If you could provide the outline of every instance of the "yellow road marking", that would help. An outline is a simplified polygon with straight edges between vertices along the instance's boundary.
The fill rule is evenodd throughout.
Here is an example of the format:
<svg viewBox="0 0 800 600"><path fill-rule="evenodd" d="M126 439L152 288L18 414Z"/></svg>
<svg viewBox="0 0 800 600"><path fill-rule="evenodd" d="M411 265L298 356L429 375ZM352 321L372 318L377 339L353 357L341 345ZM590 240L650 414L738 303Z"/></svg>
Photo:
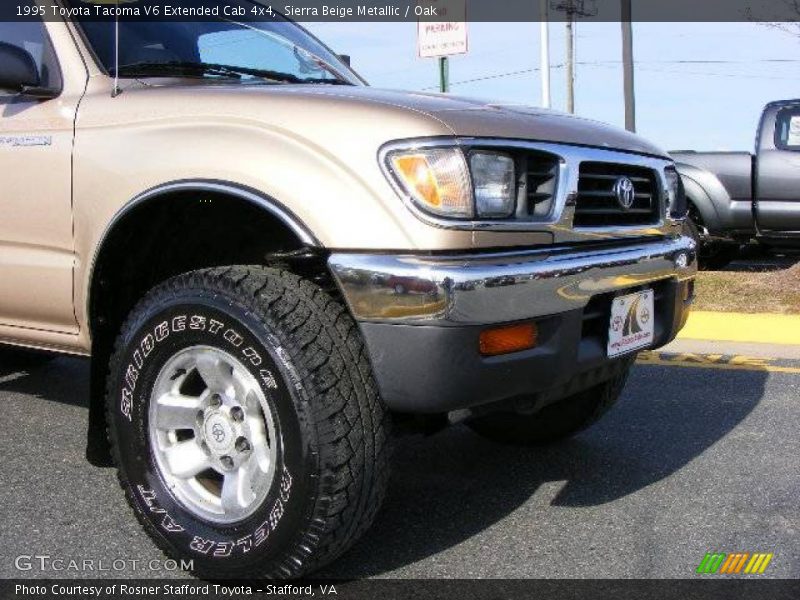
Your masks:
<svg viewBox="0 0 800 600"><path fill-rule="evenodd" d="M691 339L800 345L800 315L762 314L728 313L698 311L690 313L688 321L678 337L682 339Z"/></svg>
<svg viewBox="0 0 800 600"><path fill-rule="evenodd" d="M638 364L708 369L771 372L781 373L800 374L800 366L788 366L776 364L774 360L770 359L750 357L738 355L728 356L717 354L679 353L664 353L648 351L639 354L637 360Z"/></svg>

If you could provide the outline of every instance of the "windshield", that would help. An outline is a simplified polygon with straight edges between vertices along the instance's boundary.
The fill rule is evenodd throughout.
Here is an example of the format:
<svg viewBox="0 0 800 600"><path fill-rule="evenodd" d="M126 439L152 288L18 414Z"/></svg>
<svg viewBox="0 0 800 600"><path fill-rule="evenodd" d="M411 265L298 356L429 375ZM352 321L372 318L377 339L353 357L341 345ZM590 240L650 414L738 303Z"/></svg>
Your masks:
<svg viewBox="0 0 800 600"><path fill-rule="evenodd" d="M359 85L363 83L335 54L294 22L284 19L266 22L243 22L222 19L208 22L124 21L119 22L119 77L160 77L171 76L233 79L244 82L263 81L275 83L321 83ZM87 40L109 74L115 75L115 22L79 21Z"/></svg>

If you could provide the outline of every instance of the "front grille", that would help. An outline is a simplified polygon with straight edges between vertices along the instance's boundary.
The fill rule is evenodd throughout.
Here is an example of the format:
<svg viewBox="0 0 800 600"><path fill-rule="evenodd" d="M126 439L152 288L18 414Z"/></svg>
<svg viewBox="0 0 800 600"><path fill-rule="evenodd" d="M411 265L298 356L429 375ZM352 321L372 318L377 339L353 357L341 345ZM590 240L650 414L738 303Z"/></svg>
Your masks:
<svg viewBox="0 0 800 600"><path fill-rule="evenodd" d="M659 220L660 203L659 198L659 185L653 169L628 165L592 162L583 162L580 166L578 191L573 222L574 227L591 227L645 225L656 224ZM630 208L624 209L618 201L613 189L620 177L627 177L634 185L634 201Z"/></svg>
<svg viewBox="0 0 800 600"><path fill-rule="evenodd" d="M558 178L559 162L555 156L543 153L527 152L521 152L516 156L517 173L521 173L518 179L518 201L517 218L543 220L550 214L555 196Z"/></svg>

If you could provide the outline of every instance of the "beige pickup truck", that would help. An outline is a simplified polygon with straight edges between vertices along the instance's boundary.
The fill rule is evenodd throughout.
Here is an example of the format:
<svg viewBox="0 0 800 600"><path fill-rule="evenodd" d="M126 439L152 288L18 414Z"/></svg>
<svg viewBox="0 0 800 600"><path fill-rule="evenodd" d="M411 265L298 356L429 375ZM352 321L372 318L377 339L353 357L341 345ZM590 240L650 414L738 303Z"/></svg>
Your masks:
<svg viewBox="0 0 800 600"><path fill-rule="evenodd" d="M32 20L0 24L0 344L91 357L90 451L100 457L106 434L127 500L146 531L169 556L190 561L199 576L299 577L331 561L351 546L373 521L386 490L392 432L460 422L501 443L543 444L567 437L597 420L619 396L637 351L671 341L685 321L693 296L697 247L683 232L685 201L673 163L663 151L636 136L596 122L523 106L485 103L451 96L372 89L328 48L293 22L120 22L117 35L112 22Z"/></svg>

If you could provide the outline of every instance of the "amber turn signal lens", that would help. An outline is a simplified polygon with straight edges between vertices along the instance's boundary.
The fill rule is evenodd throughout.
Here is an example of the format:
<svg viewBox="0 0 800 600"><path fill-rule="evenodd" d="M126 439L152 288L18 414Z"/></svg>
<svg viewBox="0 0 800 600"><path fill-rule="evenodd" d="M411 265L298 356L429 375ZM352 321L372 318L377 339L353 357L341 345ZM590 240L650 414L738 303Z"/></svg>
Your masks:
<svg viewBox="0 0 800 600"><path fill-rule="evenodd" d="M480 353L485 356L493 356L515 352L535 347L537 342L537 328L535 323L525 323L486 330L480 333L479 343Z"/></svg>
<svg viewBox="0 0 800 600"><path fill-rule="evenodd" d="M394 163L401 176L418 196L422 200L431 207L437 208L441 206L442 202L441 194L437 180L425 156L423 155L406 155L395 157Z"/></svg>
<svg viewBox="0 0 800 600"><path fill-rule="evenodd" d="M474 217L474 204L468 168L462 151L458 148L430 148L408 151L398 151L389 155L393 175L415 204L422 209L435 215L463 219Z"/></svg>

